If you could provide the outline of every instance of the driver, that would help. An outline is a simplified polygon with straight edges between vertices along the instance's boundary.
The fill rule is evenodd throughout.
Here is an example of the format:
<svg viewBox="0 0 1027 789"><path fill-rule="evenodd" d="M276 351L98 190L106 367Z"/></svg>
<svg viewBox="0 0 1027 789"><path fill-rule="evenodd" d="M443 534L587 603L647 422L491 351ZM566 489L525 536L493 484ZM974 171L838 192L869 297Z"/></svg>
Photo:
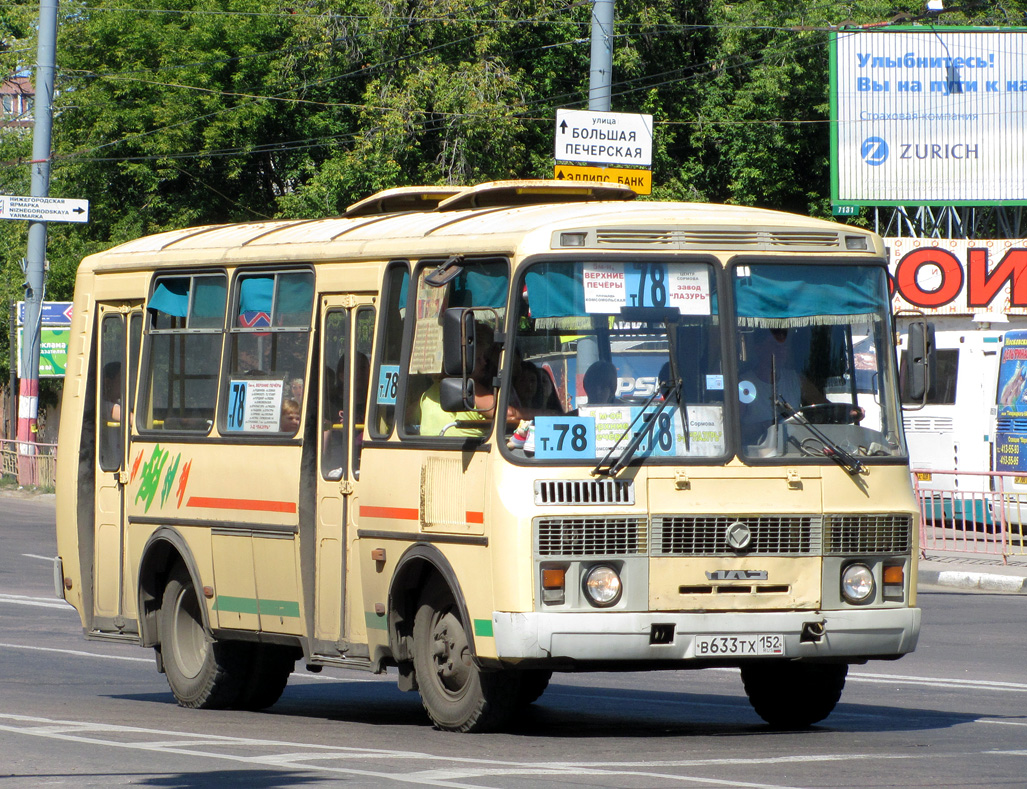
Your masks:
<svg viewBox="0 0 1027 789"><path fill-rule="evenodd" d="M740 369L739 396L743 442L749 444L757 443L774 420L773 396L776 388L776 396L796 410L805 405L827 402L822 393L803 375L794 367L787 328L755 329L747 346L747 359Z"/></svg>

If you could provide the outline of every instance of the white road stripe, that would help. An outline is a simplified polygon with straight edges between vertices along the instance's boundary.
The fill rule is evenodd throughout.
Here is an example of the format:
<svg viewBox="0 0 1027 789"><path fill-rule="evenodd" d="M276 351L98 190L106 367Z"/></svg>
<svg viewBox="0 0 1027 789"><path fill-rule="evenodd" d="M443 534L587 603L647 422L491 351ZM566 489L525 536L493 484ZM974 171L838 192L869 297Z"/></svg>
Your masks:
<svg viewBox="0 0 1027 789"><path fill-rule="evenodd" d="M47 598L7 594L0 593L0 603L6 603L41 607L56 608L74 610L70 603L60 600L55 597L45 597Z"/></svg>
<svg viewBox="0 0 1027 789"><path fill-rule="evenodd" d="M663 773L653 770L651 763L549 763L504 761L438 756L421 752L335 746L317 746L311 750L311 744L182 732L180 740L168 739L176 735L171 732L119 725L55 720L22 715L0 713L0 720L9 720L14 725L0 725L0 731L92 745L192 756L263 766L281 766L318 772L410 784L446 787L450 789L480 789L480 784L458 783L458 779L518 774L525 777L592 776L599 778L640 777L652 781L730 787L741 789L790 789L782 785ZM335 759L348 758L419 760L451 763L451 767L409 773L374 771L347 767L305 763L314 760ZM161 734L159 742L124 742L108 738L118 735L136 736L140 734ZM196 746L214 749L252 747L261 752L252 756L226 753L222 750L199 751ZM703 767L710 763L694 760L682 760L659 764L668 767ZM269 747L281 749L298 748L303 752L267 753ZM761 760L739 760L738 764L755 764ZM818 761L821 757L803 757L805 761ZM829 760L848 757L830 756Z"/></svg>
<svg viewBox="0 0 1027 789"><path fill-rule="evenodd" d="M0 642L0 648L57 653L67 654L72 656L147 663L155 666L154 658L133 657L107 654L100 654L76 650L54 648L31 645L25 645Z"/></svg>
<svg viewBox="0 0 1027 789"><path fill-rule="evenodd" d="M54 561L54 557L43 556L34 554L25 553L21 556L42 560L48 562L52 564Z"/></svg>

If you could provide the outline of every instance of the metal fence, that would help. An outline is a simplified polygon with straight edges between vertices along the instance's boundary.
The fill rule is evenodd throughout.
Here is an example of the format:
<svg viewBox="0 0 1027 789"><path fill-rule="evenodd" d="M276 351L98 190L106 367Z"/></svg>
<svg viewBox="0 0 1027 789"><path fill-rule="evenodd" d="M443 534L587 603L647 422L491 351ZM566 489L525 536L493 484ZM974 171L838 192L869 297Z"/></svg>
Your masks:
<svg viewBox="0 0 1027 789"><path fill-rule="evenodd" d="M946 551L992 555L1003 557L1026 555L1025 538L1027 534L1027 485L1022 474L1011 472L958 472L950 470L913 470L912 476L921 511L920 551Z"/></svg>
<svg viewBox="0 0 1027 789"><path fill-rule="evenodd" d="M19 485L51 489L55 488L56 456L57 444L32 443L6 439L0 439L0 461L2 465L0 472L5 476L15 477Z"/></svg>

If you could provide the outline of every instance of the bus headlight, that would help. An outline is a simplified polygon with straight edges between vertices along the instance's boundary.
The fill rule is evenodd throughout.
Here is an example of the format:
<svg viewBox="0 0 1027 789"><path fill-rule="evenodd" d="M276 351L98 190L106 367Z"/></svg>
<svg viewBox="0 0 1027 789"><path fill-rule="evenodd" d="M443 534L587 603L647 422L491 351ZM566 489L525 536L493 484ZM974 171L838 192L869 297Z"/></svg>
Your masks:
<svg viewBox="0 0 1027 789"><path fill-rule="evenodd" d="M622 583L619 575L613 567L606 565L598 565L591 568L587 573L584 580L584 590L589 601L593 605L599 607L607 607L613 605L620 599L622 591Z"/></svg>
<svg viewBox="0 0 1027 789"><path fill-rule="evenodd" d="M870 568L863 564L856 563L848 565L842 572L841 579L841 593L848 602L857 604L867 602L875 592L875 583L873 574Z"/></svg>

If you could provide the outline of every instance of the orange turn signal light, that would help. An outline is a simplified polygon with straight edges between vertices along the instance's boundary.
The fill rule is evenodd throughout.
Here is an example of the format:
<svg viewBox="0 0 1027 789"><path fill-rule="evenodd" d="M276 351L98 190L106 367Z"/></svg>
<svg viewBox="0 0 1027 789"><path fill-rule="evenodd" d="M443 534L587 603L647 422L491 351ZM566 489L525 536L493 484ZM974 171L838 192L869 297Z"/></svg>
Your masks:
<svg viewBox="0 0 1027 789"><path fill-rule="evenodd" d="M565 585L566 568L547 568L542 570L542 589L562 589Z"/></svg>
<svg viewBox="0 0 1027 789"><path fill-rule="evenodd" d="M902 585L904 582L904 574L903 567L899 565L895 565L893 566L886 566L884 569L883 580L885 584L892 585Z"/></svg>

